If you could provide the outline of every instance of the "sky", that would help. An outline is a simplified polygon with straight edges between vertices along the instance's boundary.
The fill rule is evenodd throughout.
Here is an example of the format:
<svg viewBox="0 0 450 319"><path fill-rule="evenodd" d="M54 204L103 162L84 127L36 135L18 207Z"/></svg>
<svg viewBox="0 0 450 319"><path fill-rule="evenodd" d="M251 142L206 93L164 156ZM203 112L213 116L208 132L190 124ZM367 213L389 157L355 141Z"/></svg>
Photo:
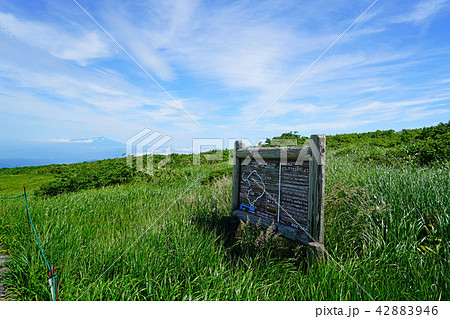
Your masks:
<svg viewBox="0 0 450 319"><path fill-rule="evenodd" d="M311 134L331 134L429 126L450 120L450 1L443 0L279 1L158 1L76 0L44 1L0 0L0 144L45 141L59 143L100 136L124 143L144 127L172 138L169 143L173 151L184 152L192 149L192 139L222 138L226 148L229 139L247 139L253 143L291 131L307 136Z"/></svg>

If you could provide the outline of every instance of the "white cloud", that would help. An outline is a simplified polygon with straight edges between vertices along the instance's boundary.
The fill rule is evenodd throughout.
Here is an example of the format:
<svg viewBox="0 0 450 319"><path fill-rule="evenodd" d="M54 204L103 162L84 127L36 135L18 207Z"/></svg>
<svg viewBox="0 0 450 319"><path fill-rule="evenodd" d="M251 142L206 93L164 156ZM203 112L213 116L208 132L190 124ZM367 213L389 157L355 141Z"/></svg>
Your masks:
<svg viewBox="0 0 450 319"><path fill-rule="evenodd" d="M249 94L246 98L253 99L252 103L244 102L238 115L246 121L255 119L255 114L268 105L327 47L351 21L340 21L334 24L334 29L308 30L299 26L290 25L290 21L271 19L285 4L269 2L264 2L250 6L244 3L235 3L213 7L206 5L199 6L197 2L182 1L171 4L164 2L152 4L151 8L142 7L142 15L145 19L125 19L131 14L130 7L125 6L104 11L101 21L106 22L106 29L152 73L163 80L177 81L181 75L208 81L219 88L228 91L245 91ZM356 68L371 67L377 64L380 69L380 65L404 57L403 53L387 52L378 56L357 52L323 60L305 77L308 94L321 88L317 85L342 77L342 71L354 70L353 79L364 73ZM383 32L386 28L366 26L362 22L341 41L347 44L366 36ZM283 105L279 105L270 112L274 117L293 111L311 113L313 109L308 103L295 104L285 100ZM286 95L286 99L301 98L305 95L303 87L305 83L300 83ZM317 8L307 7L303 15L316 13ZM366 17L365 22L370 21L382 11L377 11ZM164 121L167 110L158 118ZM202 109L204 115L209 109ZM303 11L295 6L295 10Z"/></svg>
<svg viewBox="0 0 450 319"><path fill-rule="evenodd" d="M5 95L0 97L0 110L6 114L24 115L34 117L39 121L50 120L54 123L70 122L70 128L81 124L85 127L91 125L90 130L103 130L112 134L117 140L119 132L127 132L125 136L134 131L130 127L149 126L154 126L162 123L176 126L190 120L186 116L173 101L169 100L166 95L157 88L143 90L127 81L118 73L106 70L65 69L53 69L41 68L39 64L21 65L4 62L0 68L2 76L8 79L8 83L13 85L13 89L3 84L0 77L0 91ZM194 114L196 119L200 119L195 109L189 109L190 113ZM185 102L179 98L178 103L186 107ZM44 97L49 95L54 98L49 101Z"/></svg>
<svg viewBox="0 0 450 319"><path fill-rule="evenodd" d="M174 80L176 76L174 69L189 73L194 76L214 81L235 89L258 89L276 86L276 83L283 79L287 61L291 60L300 53L311 52L326 45L332 41L328 34L324 37L296 31L284 23L262 19L261 13L255 14L255 8L240 3L217 7L190 5L188 11L179 7L185 7L187 2L176 3L176 5L163 3L155 4L152 10L158 12L157 17L150 12L146 21L127 21L114 10L108 11L104 17L112 34L117 35L118 41L124 45L144 66L148 66L162 80ZM271 5L276 11L277 3Z"/></svg>
<svg viewBox="0 0 450 319"><path fill-rule="evenodd" d="M384 86L376 85L378 86L371 87L367 89L360 90L359 92L361 93L378 92L385 90L389 90L394 88L398 86L396 85Z"/></svg>
<svg viewBox="0 0 450 319"><path fill-rule="evenodd" d="M405 23L410 23L419 24L427 22L439 13L442 9L446 7L448 0L422 0L414 6L413 10L409 13L405 15L397 17L393 20L396 22Z"/></svg>
<svg viewBox="0 0 450 319"><path fill-rule="evenodd" d="M173 80L175 76L174 72L167 61L163 58L162 54L158 52L158 50L147 43L142 41L144 39L134 39L132 38L126 41L127 46L136 60L142 65L149 68L148 72L155 74L159 78L166 81ZM142 34L141 32L137 32L137 34Z"/></svg>
<svg viewBox="0 0 450 319"><path fill-rule="evenodd" d="M45 142L49 142L64 143L69 143L72 141L69 139L47 139L49 140L44 140ZM34 139L33 141L35 141Z"/></svg>
<svg viewBox="0 0 450 319"><path fill-rule="evenodd" d="M28 45L33 46L45 51L58 58L65 60L71 60L75 61L81 65L86 65L91 59L107 57L111 55L109 44L104 41L104 36L98 31L87 31L81 30L71 33L57 26L38 21L30 21L18 18L10 13L4 13L0 12L0 30L3 32L12 36Z"/></svg>
<svg viewBox="0 0 450 319"><path fill-rule="evenodd" d="M348 115L355 116L360 115L366 113L372 114L377 113L385 114L394 113L400 113L407 112L409 107L409 111L416 111L420 109L416 108L410 108L418 105L427 105L428 107L432 106L437 102L448 100L450 100L450 97L438 97L436 98L426 98L415 100L409 100L393 102L386 102L374 101L362 106L352 108L347 110L343 110L342 113Z"/></svg>
<svg viewBox="0 0 450 319"><path fill-rule="evenodd" d="M47 139L45 140L27 140L25 141L42 142L61 143L87 143L89 144L94 142L94 139Z"/></svg>

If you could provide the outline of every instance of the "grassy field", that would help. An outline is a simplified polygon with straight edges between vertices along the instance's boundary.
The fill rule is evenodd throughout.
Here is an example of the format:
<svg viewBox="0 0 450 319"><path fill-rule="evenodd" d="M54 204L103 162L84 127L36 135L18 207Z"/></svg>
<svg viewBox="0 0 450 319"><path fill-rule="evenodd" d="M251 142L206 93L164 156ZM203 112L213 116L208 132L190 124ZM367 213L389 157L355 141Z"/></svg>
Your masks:
<svg viewBox="0 0 450 319"><path fill-rule="evenodd" d="M27 188L27 192L33 193L36 190L42 185L54 180L54 175L50 174L39 175L39 174L20 175L8 174L0 174L0 180L1 178L0 187L0 192L1 196L12 194L17 194L23 191L23 187L25 184Z"/></svg>
<svg viewBox="0 0 450 319"><path fill-rule="evenodd" d="M151 178L140 178L128 183L65 193L50 197L29 194L30 211L48 260L57 266L61 300L450 300L449 260L450 168L447 164L431 166L377 162L374 156L387 153L383 147L348 147L327 153L326 173L325 246L329 255L321 262L308 266L305 260L305 248L254 226L243 226L237 237L223 231L220 221L222 215L229 215L231 202L231 181L227 161L193 166L189 160L178 160ZM23 199L0 201L0 240L10 253L12 260L8 265L9 271L4 279L19 300L50 300L45 265L28 227ZM57 177L51 174L38 175L32 168L22 173L0 170L0 196L16 195L22 193L21 184L30 185L30 189Z"/></svg>

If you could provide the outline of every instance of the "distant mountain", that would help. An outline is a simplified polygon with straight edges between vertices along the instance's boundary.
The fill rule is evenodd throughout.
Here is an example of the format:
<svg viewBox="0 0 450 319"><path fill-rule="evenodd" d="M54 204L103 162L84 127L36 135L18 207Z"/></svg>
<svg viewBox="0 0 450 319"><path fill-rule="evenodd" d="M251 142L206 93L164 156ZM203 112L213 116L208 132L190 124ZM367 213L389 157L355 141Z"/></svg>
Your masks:
<svg viewBox="0 0 450 319"><path fill-rule="evenodd" d="M31 140L12 143L4 143L0 144L0 168L5 167L16 167L55 164L65 164L122 157L126 150L125 144L108 139L104 137L95 137L97 138L79 139L58 139L42 141L37 140L35 141Z"/></svg>

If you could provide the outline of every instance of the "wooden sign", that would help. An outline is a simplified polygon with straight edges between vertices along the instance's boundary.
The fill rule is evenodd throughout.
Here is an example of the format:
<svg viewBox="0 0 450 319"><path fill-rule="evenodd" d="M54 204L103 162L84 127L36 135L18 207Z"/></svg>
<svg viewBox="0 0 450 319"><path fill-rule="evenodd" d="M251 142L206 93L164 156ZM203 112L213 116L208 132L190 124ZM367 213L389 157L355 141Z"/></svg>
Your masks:
<svg viewBox="0 0 450 319"><path fill-rule="evenodd" d="M253 224L259 223L262 227L266 228L273 224L276 232L282 236L307 245L311 243L318 244L323 244L324 179L325 171L325 135L312 135L310 146L299 147L269 148L244 148L243 142L235 141L232 199L232 214L244 221L248 220Z"/></svg>

